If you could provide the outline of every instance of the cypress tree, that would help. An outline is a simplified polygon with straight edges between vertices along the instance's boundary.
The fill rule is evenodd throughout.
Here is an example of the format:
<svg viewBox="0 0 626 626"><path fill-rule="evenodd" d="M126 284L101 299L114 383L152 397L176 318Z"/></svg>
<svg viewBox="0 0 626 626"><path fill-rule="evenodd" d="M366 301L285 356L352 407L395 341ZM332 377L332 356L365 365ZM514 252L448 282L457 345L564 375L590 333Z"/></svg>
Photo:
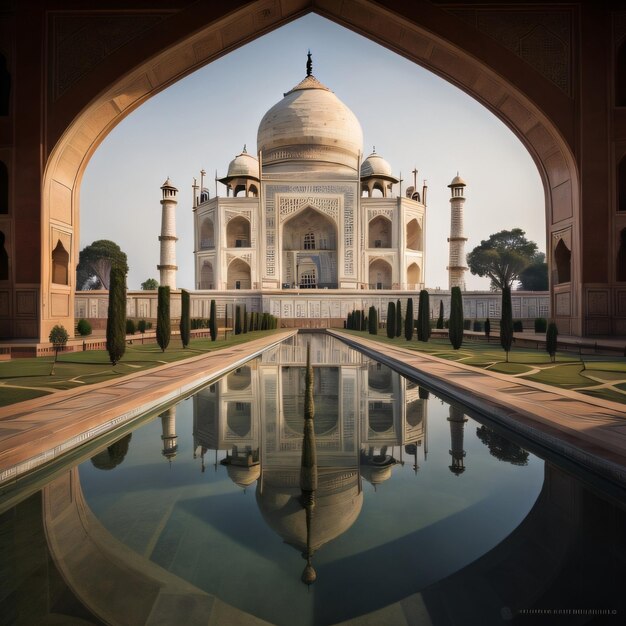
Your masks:
<svg viewBox="0 0 626 626"><path fill-rule="evenodd" d="M405 339L408 341L412 340L414 328L413 309L413 298L407 298L406 314L404 328Z"/></svg>
<svg viewBox="0 0 626 626"><path fill-rule="evenodd" d="M558 330L557 326L555 322L550 322L547 329L546 334L546 350L549 354L552 362L555 362L555 357L557 349Z"/></svg>
<svg viewBox="0 0 626 626"><path fill-rule="evenodd" d="M511 290L510 286L508 287L504 287L502 291L502 315L500 323L500 343L506 354L506 362L508 362L513 339L513 322L512 313Z"/></svg>
<svg viewBox="0 0 626 626"><path fill-rule="evenodd" d="M247 334L248 330L248 324L249 322L248 317L247 306L245 303L243 306L243 317L242 330L244 334Z"/></svg>
<svg viewBox="0 0 626 626"><path fill-rule="evenodd" d="M439 329L443 329L444 327L444 307L443 302L444 301L440 300L439 313L438 320L437 318L436 328Z"/></svg>
<svg viewBox="0 0 626 626"><path fill-rule="evenodd" d="M403 320L402 316L401 303L398 298L396 305L396 316L395 329L395 333L397 337L401 336L403 327Z"/></svg>
<svg viewBox="0 0 626 626"><path fill-rule="evenodd" d="M240 305L236 305L235 307L234 322L234 329L235 335L237 335L241 333L241 309Z"/></svg>
<svg viewBox="0 0 626 626"><path fill-rule="evenodd" d="M158 345L160 346L163 352L168 347L171 335L170 304L170 290L169 286L159 286L158 291L157 318L157 323L156 336Z"/></svg>
<svg viewBox="0 0 626 626"><path fill-rule="evenodd" d="M209 327L211 340L215 341L217 337L217 325L216 302L212 298L210 305L210 316Z"/></svg>
<svg viewBox="0 0 626 626"><path fill-rule="evenodd" d="M395 324L396 318L395 305L391 300L388 304L387 319L387 334L388 338L393 338L396 336L395 331Z"/></svg>
<svg viewBox="0 0 626 626"><path fill-rule="evenodd" d="M453 287L451 291L451 303L449 323L449 338L452 346L455 350L460 348L463 342L463 307L461 291L459 287Z"/></svg>
<svg viewBox="0 0 626 626"><path fill-rule="evenodd" d="M120 360L124 354L126 345L126 277L124 269L113 265L110 272L109 296L106 335L107 349L111 363L115 366Z"/></svg>
<svg viewBox="0 0 626 626"><path fill-rule="evenodd" d="M184 349L189 345L190 339L190 327L191 323L190 318L190 295L188 291L183 289L181 292L181 309L180 334L183 347Z"/></svg>
<svg viewBox="0 0 626 626"><path fill-rule="evenodd" d="M368 318L369 334L377 335L378 325L377 315L377 311L374 306L370 306Z"/></svg>
<svg viewBox="0 0 626 626"><path fill-rule="evenodd" d="M361 309L360 314L360 330L362 331L366 330L367 326L366 325L366 320L365 311Z"/></svg>
<svg viewBox="0 0 626 626"><path fill-rule="evenodd" d="M421 290L419 298L418 327L418 339L424 342L428 342L430 335L430 318L429 313L430 309L429 298L429 293L425 290Z"/></svg>
<svg viewBox="0 0 626 626"><path fill-rule="evenodd" d="M486 318L484 325L484 330L485 336L487 337L488 343L490 339L490 329L491 331L490 324L490 319Z"/></svg>

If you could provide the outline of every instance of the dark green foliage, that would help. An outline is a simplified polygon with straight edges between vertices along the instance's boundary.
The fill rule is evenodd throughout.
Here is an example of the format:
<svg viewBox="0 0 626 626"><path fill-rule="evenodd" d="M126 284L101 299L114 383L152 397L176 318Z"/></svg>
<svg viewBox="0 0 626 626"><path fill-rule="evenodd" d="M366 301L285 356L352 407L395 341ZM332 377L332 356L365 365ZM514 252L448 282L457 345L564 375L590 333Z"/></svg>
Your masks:
<svg viewBox="0 0 626 626"><path fill-rule="evenodd" d="M535 318L534 323L534 329L535 333L545 333L547 329L547 320L544 318Z"/></svg>
<svg viewBox="0 0 626 626"><path fill-rule="evenodd" d="M215 300L211 300L210 307L210 315L209 322L210 336L212 341L215 341L217 338L217 321L216 304Z"/></svg>
<svg viewBox="0 0 626 626"><path fill-rule="evenodd" d="M476 434L483 444L487 445L491 455L502 461L506 461L514 465L523 466L528 464L529 453L488 427L481 424L477 429Z"/></svg>
<svg viewBox="0 0 626 626"><path fill-rule="evenodd" d="M488 317L485 321L484 326L484 332L489 342L491 326L489 318Z"/></svg>
<svg viewBox="0 0 626 626"><path fill-rule="evenodd" d="M126 345L126 272L123 268L116 266L112 266L110 272L110 278L108 312L107 320L106 337L108 354L112 364L116 365L122 357L125 351Z"/></svg>
<svg viewBox="0 0 626 626"><path fill-rule="evenodd" d="M469 319L464 319L463 324L463 329L466 330L471 330L471 320Z"/></svg>
<svg viewBox="0 0 626 626"><path fill-rule="evenodd" d="M247 309L247 305L243 304L242 317L242 331L244 334L248 332L248 326L249 322Z"/></svg>
<svg viewBox="0 0 626 626"><path fill-rule="evenodd" d="M170 290L169 286L159 286L158 291L157 316L157 325L156 334L157 342L163 353L169 344L171 335L170 304Z"/></svg>
<svg viewBox="0 0 626 626"><path fill-rule="evenodd" d="M473 323L473 331L478 332L482 332L484 328L483 323L483 322L476 320Z"/></svg>
<svg viewBox="0 0 626 626"><path fill-rule="evenodd" d="M460 348L463 342L463 309L462 294L459 287L453 287L451 291L451 301L449 325L449 338L452 346L455 350Z"/></svg>
<svg viewBox="0 0 626 626"><path fill-rule="evenodd" d="M102 470L111 470L122 463L128 451L129 443L133 433L129 433L90 459L95 468Z"/></svg>
<svg viewBox="0 0 626 626"><path fill-rule="evenodd" d="M82 336L87 336L92 333L92 329L91 325L87 320L83 319L79 319L77 326L77 332Z"/></svg>
<svg viewBox="0 0 626 626"><path fill-rule="evenodd" d="M368 326L369 334L377 335L378 326L377 311L374 306L370 306L369 310L368 319Z"/></svg>
<svg viewBox="0 0 626 626"><path fill-rule="evenodd" d="M50 375L54 375L54 369L57 361L58 355L59 350L66 345L69 338L68 333L64 326L60 325L55 325L51 330L49 336L49 341L52 343L55 350L55 356L50 374Z"/></svg>
<svg viewBox="0 0 626 626"><path fill-rule="evenodd" d="M366 318L364 310L360 310L360 330L364 331L367 327L366 320Z"/></svg>
<svg viewBox="0 0 626 626"><path fill-rule="evenodd" d="M402 314L401 303L398 298L396 305L396 313L395 332L397 337L401 336L403 329L403 319Z"/></svg>
<svg viewBox="0 0 626 626"><path fill-rule="evenodd" d="M191 327L190 318L190 295L188 291L183 289L181 292L181 308L180 331L181 340L183 348L185 348L189 345L190 339L190 331Z"/></svg>
<svg viewBox="0 0 626 626"><path fill-rule="evenodd" d="M555 357L557 349L558 335L558 330L557 326L555 322L550 322L547 328L546 335L546 350L550 356L552 362L555 362Z"/></svg>
<svg viewBox="0 0 626 626"><path fill-rule="evenodd" d="M235 335L241 334L242 330L241 321L241 309L240 305L236 305L235 307L234 318L234 329Z"/></svg>
<svg viewBox="0 0 626 626"><path fill-rule="evenodd" d="M77 289L110 289L110 271L115 266L122 270L124 277L128 272L127 256L115 243L109 240L97 240L80 251L79 262L77 268Z"/></svg>
<svg viewBox="0 0 626 626"><path fill-rule="evenodd" d="M505 287L502 291L502 315L500 325L500 342L502 347L506 354L506 360L508 363L509 354L512 345L513 337L513 325L512 312L511 291L510 287Z"/></svg>
<svg viewBox="0 0 626 626"><path fill-rule="evenodd" d="M523 332L523 324L522 320L514 320L513 323L513 331L516 332Z"/></svg>
<svg viewBox="0 0 626 626"><path fill-rule="evenodd" d="M443 302L444 301L440 300L439 313L436 326L437 329L443 329L444 327L444 307Z"/></svg>
<svg viewBox="0 0 626 626"><path fill-rule="evenodd" d="M387 338L393 338L396 336L395 329L396 314L395 309L395 305L391 300L388 304L387 317Z"/></svg>
<svg viewBox="0 0 626 626"><path fill-rule="evenodd" d="M429 293L425 290L421 290L419 296L417 326L417 339L420 341L427 342L430 337L429 300Z"/></svg>
<svg viewBox="0 0 626 626"><path fill-rule="evenodd" d="M158 289L159 285L158 281L152 277L141 283L141 289L144 290L154 290Z"/></svg>
<svg viewBox="0 0 626 626"><path fill-rule="evenodd" d="M136 327L135 323L133 319L128 318L126 321L125 328L126 335L134 335L136 331Z"/></svg>
<svg viewBox="0 0 626 626"><path fill-rule="evenodd" d="M547 262L545 262L545 253L537 252L531 262L525 269L520 272L519 277L520 284L519 289L530 291L546 291L549 289L548 270Z"/></svg>
<svg viewBox="0 0 626 626"><path fill-rule="evenodd" d="M406 341L411 341L413 336L414 325L413 312L413 299L408 297L407 301L405 321L404 328L404 333Z"/></svg>
<svg viewBox="0 0 626 626"><path fill-rule="evenodd" d="M147 329L147 325L146 320L142 320L144 319L138 321L137 326L138 331L143 334L146 330Z"/></svg>

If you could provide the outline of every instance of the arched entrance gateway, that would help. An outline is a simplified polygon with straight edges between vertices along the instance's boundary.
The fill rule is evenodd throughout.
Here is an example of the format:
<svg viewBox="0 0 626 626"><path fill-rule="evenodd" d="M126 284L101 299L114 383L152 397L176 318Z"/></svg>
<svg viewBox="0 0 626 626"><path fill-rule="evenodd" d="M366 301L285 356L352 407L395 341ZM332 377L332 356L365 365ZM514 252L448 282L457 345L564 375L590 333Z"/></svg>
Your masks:
<svg viewBox="0 0 626 626"><path fill-rule="evenodd" d="M312 10L393 50L458 86L490 109L518 135L537 164L545 188L548 256L553 269L558 241L567 242L570 255L569 282L551 283L552 310L562 332L580 334L626 334L626 286L615 281L617 249L626 214L617 210L616 167L626 152L626 109L614 105L615 74L605 59L613 59L626 33L624 13L583 3L551 4L549 15L542 4L500 4L493 10L483 3L444 5L424 0L412 3L391 0L326 2L316 0L196 3L171 0L166 11L157 2L152 12L147 1L129 0L122 11L101 11L97 2L83 2L78 13L70 0L53 3L16 3L14 13L4 13L0 19L9 74L7 115L0 117L0 131L4 139L1 159L7 166L10 182L5 249L15 251L8 264L13 270L0 295L1 328L6 336L47 338L50 328L59 322L73 329L74 272L78 256L79 188L86 163L109 131L137 106L178 79L235 48ZM60 239L69 253L68 285L54 283L52 255ZM521 17L529 29L517 29ZM88 51L83 44L86 39L94 44Z"/></svg>

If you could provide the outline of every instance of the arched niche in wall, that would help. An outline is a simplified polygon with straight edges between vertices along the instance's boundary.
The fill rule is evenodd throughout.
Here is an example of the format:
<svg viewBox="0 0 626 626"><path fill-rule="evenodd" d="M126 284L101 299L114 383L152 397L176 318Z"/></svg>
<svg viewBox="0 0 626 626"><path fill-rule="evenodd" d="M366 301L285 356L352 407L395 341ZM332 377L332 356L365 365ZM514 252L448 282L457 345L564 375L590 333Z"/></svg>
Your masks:
<svg viewBox="0 0 626 626"><path fill-rule="evenodd" d="M214 274L213 267L211 263L206 260L201 267L200 276L200 280L199 289L214 289Z"/></svg>
<svg viewBox="0 0 626 626"><path fill-rule="evenodd" d="M0 160L0 214L8 214L9 210L9 193L8 170L6 164Z"/></svg>
<svg viewBox="0 0 626 626"><path fill-rule="evenodd" d="M620 243L617 256L617 262L616 281L626 281L626 228L623 228L620 233Z"/></svg>
<svg viewBox="0 0 626 626"><path fill-rule="evenodd" d="M370 263L369 270L369 282L370 288L379 289L390 289L392 285L392 269L389 263L381 259L376 259Z"/></svg>
<svg viewBox="0 0 626 626"><path fill-rule="evenodd" d="M201 224L200 233L200 249L213 249L215 244L214 239L214 226L212 220L209 218L204 218Z"/></svg>
<svg viewBox="0 0 626 626"><path fill-rule="evenodd" d="M244 261L240 259L234 259L230 264L228 268L227 289L251 289L251 275L250 266Z"/></svg>
<svg viewBox="0 0 626 626"><path fill-rule="evenodd" d="M226 229L227 247L231 248L242 247L246 248L250 246L250 223L245 217L235 217L229 221Z"/></svg>
<svg viewBox="0 0 626 626"><path fill-rule="evenodd" d="M406 229L406 245L408 249L415 250L421 250L423 246L423 240L422 229L417 219L413 219L408 222Z"/></svg>
<svg viewBox="0 0 626 626"><path fill-rule="evenodd" d="M56 284L68 285L69 254L65 249L60 240L59 240L52 253L52 282Z"/></svg>
<svg viewBox="0 0 626 626"><path fill-rule="evenodd" d="M421 269L417 263L411 263L407 269L407 289L417 289L422 281L421 280Z"/></svg>
<svg viewBox="0 0 626 626"><path fill-rule="evenodd" d="M570 282L571 278L571 251L564 242L563 239L559 239L554 251L554 258L556 269L556 283L559 284Z"/></svg>
<svg viewBox="0 0 626 626"><path fill-rule="evenodd" d="M390 248L392 244L392 235L391 237L392 224L390 220L380 214L369 222L369 240L368 244L370 248Z"/></svg>

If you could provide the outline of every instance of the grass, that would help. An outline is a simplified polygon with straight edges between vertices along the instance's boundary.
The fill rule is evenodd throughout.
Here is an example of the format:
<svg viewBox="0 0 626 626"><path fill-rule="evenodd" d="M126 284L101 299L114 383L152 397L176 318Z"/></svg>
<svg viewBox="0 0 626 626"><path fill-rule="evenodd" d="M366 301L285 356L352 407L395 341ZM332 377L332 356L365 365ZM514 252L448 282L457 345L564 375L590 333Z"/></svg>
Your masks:
<svg viewBox="0 0 626 626"><path fill-rule="evenodd" d="M602 398L626 404L626 357L618 357L584 354L584 364L577 355L565 352L558 352L553 364L548 354L539 350L527 348L513 348L509 354L508 364L497 339L488 343L483 340L466 340L459 350L454 350L447 339L435 338L427 342L407 341L402 337L390 339L383 335L371 335L366 332L352 331L348 330L347 333L373 340L386 344L426 353L431 355L483 369L512 375L517 378L534 381L565 389L575 390L597 398Z"/></svg>
<svg viewBox="0 0 626 626"><path fill-rule="evenodd" d="M188 348L184 350L177 337L163 353L156 343L145 344L135 343L128 345L124 356L116 366L111 365L107 352L103 350L63 353L59 355L54 375L50 375L54 356L22 359L0 362L0 407L25 400L49 394L55 391L80 387L113 379L133 373L147 370L157 366L185 359L217 350L238 345L280 331L270 331L258 331L216 339L215 343L208 339L192 339Z"/></svg>

